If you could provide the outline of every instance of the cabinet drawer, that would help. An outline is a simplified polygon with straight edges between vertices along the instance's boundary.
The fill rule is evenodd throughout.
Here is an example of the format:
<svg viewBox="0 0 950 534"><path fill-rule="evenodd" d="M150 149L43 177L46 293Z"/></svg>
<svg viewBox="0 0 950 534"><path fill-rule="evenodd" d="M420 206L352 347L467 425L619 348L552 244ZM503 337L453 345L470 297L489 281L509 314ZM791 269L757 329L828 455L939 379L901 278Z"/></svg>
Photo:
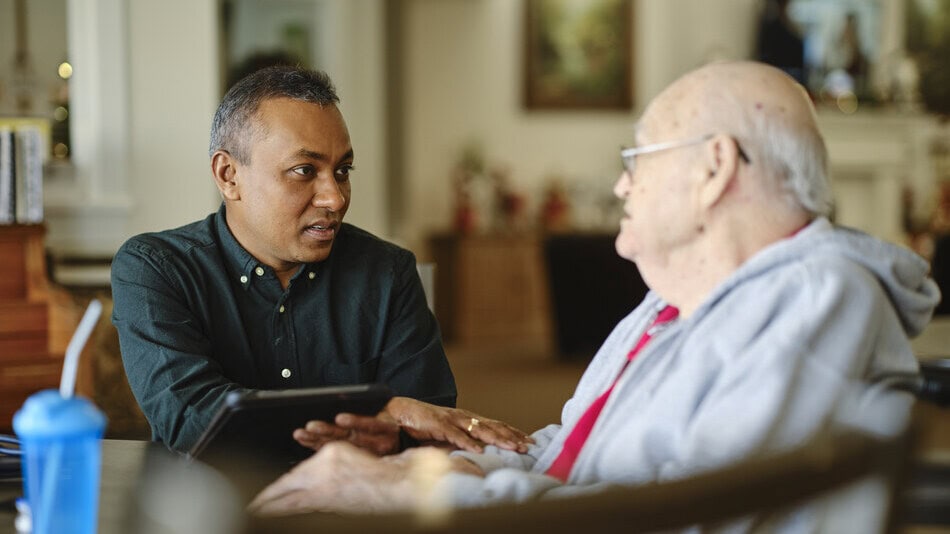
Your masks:
<svg viewBox="0 0 950 534"><path fill-rule="evenodd" d="M20 408L27 397L39 390L53 388L57 388L60 380L62 365L61 359L51 357L47 354L42 354L32 358L18 358L12 362L0 362L0 432L9 433L12 429L12 416Z"/></svg>
<svg viewBox="0 0 950 534"><path fill-rule="evenodd" d="M0 337L10 334L19 335L39 334L46 337L48 329L48 313L46 303L33 303L25 301L0 301Z"/></svg>
<svg viewBox="0 0 950 534"><path fill-rule="evenodd" d="M4 265L0 279L0 299L22 299L26 297L27 284L26 279L26 260L25 245L22 241L13 239L0 233L0 258L3 258Z"/></svg>
<svg viewBox="0 0 950 534"><path fill-rule="evenodd" d="M45 356L48 352L48 307L43 303L31 303L22 301L0 302L0 365L14 357L27 356L40 354Z"/></svg>

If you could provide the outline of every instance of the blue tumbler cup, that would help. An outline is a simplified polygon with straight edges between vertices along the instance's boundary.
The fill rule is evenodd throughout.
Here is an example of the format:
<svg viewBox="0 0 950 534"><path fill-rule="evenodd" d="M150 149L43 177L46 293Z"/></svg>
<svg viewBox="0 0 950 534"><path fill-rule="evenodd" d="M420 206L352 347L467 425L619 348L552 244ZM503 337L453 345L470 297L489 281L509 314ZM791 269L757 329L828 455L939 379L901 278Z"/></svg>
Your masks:
<svg viewBox="0 0 950 534"><path fill-rule="evenodd" d="M90 401L80 397L63 398L58 390L43 390L29 397L13 419L14 430L21 442L24 491L32 516L33 534L73 533L80 534L94 534L97 529L98 498L101 461L101 443L107 419Z"/></svg>

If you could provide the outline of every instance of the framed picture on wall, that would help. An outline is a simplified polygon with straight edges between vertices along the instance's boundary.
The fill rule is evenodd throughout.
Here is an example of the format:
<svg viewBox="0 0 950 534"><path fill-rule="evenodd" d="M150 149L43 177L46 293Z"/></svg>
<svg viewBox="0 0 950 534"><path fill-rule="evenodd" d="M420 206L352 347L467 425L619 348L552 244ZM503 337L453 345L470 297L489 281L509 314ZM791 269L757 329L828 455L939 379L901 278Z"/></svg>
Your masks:
<svg viewBox="0 0 950 534"><path fill-rule="evenodd" d="M630 0L525 0L524 73L524 104L529 109L629 109L632 105L632 9Z"/></svg>

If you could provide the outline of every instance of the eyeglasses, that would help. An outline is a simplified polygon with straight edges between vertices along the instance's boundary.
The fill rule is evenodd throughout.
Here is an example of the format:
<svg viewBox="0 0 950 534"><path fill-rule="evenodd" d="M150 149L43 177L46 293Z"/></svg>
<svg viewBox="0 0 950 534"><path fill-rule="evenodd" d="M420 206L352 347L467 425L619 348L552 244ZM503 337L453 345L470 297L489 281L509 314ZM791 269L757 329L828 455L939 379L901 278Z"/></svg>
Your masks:
<svg viewBox="0 0 950 534"><path fill-rule="evenodd" d="M635 157L638 155L657 152L670 149L683 147L701 143L713 138L715 134L707 134L702 136L685 140L664 142L629 148L621 148L620 156L623 167L632 177L635 167ZM734 138L740 159L748 164L752 162L743 149L738 141Z"/></svg>

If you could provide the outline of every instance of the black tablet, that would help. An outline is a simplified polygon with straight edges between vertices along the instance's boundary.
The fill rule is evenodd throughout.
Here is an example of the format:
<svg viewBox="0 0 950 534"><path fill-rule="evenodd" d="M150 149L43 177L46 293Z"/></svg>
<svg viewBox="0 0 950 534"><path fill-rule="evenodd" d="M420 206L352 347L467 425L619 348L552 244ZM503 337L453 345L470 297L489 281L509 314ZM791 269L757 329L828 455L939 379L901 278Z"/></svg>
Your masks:
<svg viewBox="0 0 950 534"><path fill-rule="evenodd" d="M189 452L189 456L220 467L227 462L239 464L235 466L263 465L284 469L312 454L312 450L299 445L292 437L293 431L312 420L333 421L336 415L343 412L364 415L374 415L383 409L392 396L390 388L379 384L279 390L264 390L240 392L231 392L200 439Z"/></svg>

